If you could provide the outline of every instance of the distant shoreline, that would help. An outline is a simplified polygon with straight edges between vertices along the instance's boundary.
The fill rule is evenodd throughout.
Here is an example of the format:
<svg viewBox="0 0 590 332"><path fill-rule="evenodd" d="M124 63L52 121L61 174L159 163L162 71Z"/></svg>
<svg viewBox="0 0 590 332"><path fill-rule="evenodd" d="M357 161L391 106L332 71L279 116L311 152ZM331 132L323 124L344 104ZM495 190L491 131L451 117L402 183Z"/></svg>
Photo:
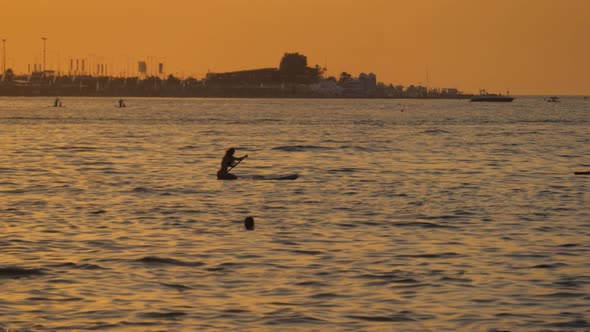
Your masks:
<svg viewBox="0 0 590 332"><path fill-rule="evenodd" d="M35 96L58 97L74 96L109 97L165 97L228 98L331 98L396 99L400 98L417 99L466 99L473 95L464 93L455 88L429 88L420 84L407 86L388 84L378 82L375 74L360 74L358 78L342 72L339 79L322 77L322 71L318 66L314 68L304 67L292 74L288 69L274 68L267 68L224 73L208 73L206 78L200 80L191 77L181 79L170 75L166 78L155 76L125 77L78 75L61 76L53 71L35 72L28 75L14 75L10 70L0 81L0 96ZM286 58L294 54L285 54Z"/></svg>
<svg viewBox="0 0 590 332"><path fill-rule="evenodd" d="M7 98L7 97L24 98L38 98L42 97L47 98L54 98L58 97L62 98L66 97L85 98L152 98L156 99L161 98L171 98L188 99L192 98L213 99L217 99L221 98L226 99L321 99L344 100L421 100L468 100L472 96L452 97L362 97L356 96L352 97L336 96L249 96L215 95L211 96L195 95L124 95L120 94L106 95L84 95L80 94L76 95L56 94L30 94L26 95L18 94L4 94L0 93L0 97Z"/></svg>
<svg viewBox="0 0 590 332"><path fill-rule="evenodd" d="M163 85L159 86L134 85L130 86L115 86L95 84L62 86L5 84L0 83L0 96L11 97L103 97L141 97L145 98L152 97L195 98L283 98L287 99L302 98L345 99L468 99L474 95L458 93L450 95L444 94L427 93L425 90L420 93L391 93L387 91L377 90L369 92L364 91L339 93L331 93L324 91L314 91L311 85L255 86L238 86L200 85L172 86Z"/></svg>
<svg viewBox="0 0 590 332"><path fill-rule="evenodd" d="M153 86L131 85L117 86L94 84L44 85L21 84L13 82L0 82L0 97L96 97L119 98L235 98L254 99L258 98L281 99L391 99L410 100L414 99L425 100L442 100L469 99L476 95L467 93L445 94L428 91L424 89L417 93L409 93L405 91L393 94L378 90L370 93L330 94L317 92L310 89L310 85L286 85L281 87L275 86L225 86L200 84L190 85L167 85ZM546 97L555 93L545 95L541 94L519 95L515 97ZM559 94L563 97L577 97L590 100L587 95L577 95Z"/></svg>
<svg viewBox="0 0 590 332"><path fill-rule="evenodd" d="M433 100L468 100L474 95L463 95L459 97L409 97L405 96L387 97L361 97L357 96L353 97L339 96L229 96L217 95L213 96L191 95L135 95L113 94L106 95L64 94L4 94L0 92L0 98L8 98L12 97L19 98L55 98L59 97L90 98L144 98L163 99L167 98L190 99L192 98L197 99L321 99L344 100ZM531 94L524 94L522 95L510 95L516 99L521 98L545 98L549 95ZM577 95L559 94L559 96L567 98L578 98L590 101L590 97L583 95Z"/></svg>

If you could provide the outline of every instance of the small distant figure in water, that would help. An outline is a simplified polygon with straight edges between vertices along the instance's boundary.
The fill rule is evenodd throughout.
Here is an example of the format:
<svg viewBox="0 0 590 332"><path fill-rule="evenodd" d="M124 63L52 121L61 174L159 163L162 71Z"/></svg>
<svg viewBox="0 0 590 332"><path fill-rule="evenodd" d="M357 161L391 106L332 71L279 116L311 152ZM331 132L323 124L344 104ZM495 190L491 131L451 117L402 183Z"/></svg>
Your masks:
<svg viewBox="0 0 590 332"><path fill-rule="evenodd" d="M248 155L244 155L244 156L239 158L234 156L235 150L234 148L229 148L222 159L221 163L221 167L217 173L217 178L221 180L233 180L238 179L236 175L229 173L229 169L235 167L239 162L248 157Z"/></svg>
<svg viewBox="0 0 590 332"><path fill-rule="evenodd" d="M244 225L246 230L254 230L255 226L254 225L254 218L250 216L247 216L244 221Z"/></svg>
<svg viewBox="0 0 590 332"><path fill-rule="evenodd" d="M61 107L62 105L61 100L58 98L56 98L54 102L53 108L54 107Z"/></svg>
<svg viewBox="0 0 590 332"><path fill-rule="evenodd" d="M119 99L118 103L120 108L122 108L126 107L125 103L123 99Z"/></svg>

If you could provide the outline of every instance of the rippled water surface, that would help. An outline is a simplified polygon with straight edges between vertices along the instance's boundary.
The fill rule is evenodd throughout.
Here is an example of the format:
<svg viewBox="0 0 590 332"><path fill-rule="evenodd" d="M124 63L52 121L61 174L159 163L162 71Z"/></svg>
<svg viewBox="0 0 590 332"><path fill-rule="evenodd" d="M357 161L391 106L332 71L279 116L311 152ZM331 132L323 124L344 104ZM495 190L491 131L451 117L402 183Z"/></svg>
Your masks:
<svg viewBox="0 0 590 332"><path fill-rule="evenodd" d="M563 98L561 103L545 103L542 98L522 97L509 104L474 104L467 101L349 100L129 99L125 110L114 107L116 100L105 98L64 98L65 108L51 108L52 98L0 98L0 328L24 331L75 330L166 331L503 331L590 331L590 176L575 176L574 171L590 171L590 100ZM249 157L232 171L243 178L236 181L219 181L214 177L225 148L232 146ZM257 175L300 174L295 181L259 181ZM244 217L254 216L257 229L244 231Z"/></svg>

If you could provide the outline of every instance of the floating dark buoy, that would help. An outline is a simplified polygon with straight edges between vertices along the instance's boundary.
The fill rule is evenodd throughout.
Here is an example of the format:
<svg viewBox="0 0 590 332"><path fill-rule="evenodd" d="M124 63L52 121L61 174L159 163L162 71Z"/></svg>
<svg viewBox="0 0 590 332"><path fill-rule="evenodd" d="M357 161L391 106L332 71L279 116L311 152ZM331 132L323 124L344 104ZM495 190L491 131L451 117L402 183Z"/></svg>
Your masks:
<svg viewBox="0 0 590 332"><path fill-rule="evenodd" d="M244 225L247 231L248 230L254 230L254 218L250 216L247 216L244 221Z"/></svg>
<svg viewBox="0 0 590 332"><path fill-rule="evenodd" d="M578 175L590 175L590 171L584 171L580 172L576 172L573 174Z"/></svg>

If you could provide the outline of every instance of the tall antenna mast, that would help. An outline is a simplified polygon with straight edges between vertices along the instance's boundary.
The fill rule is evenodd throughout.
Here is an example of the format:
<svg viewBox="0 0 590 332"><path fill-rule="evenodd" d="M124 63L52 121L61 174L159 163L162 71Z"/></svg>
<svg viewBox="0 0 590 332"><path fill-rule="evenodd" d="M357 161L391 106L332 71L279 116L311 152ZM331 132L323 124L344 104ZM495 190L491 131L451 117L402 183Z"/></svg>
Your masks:
<svg viewBox="0 0 590 332"><path fill-rule="evenodd" d="M6 72L6 39L2 39L3 45L3 68L2 75L4 78L4 76Z"/></svg>
<svg viewBox="0 0 590 332"><path fill-rule="evenodd" d="M43 40L43 73L44 71L43 75L45 75L46 67L46 44L47 38L45 37L40 38Z"/></svg>
<svg viewBox="0 0 590 332"><path fill-rule="evenodd" d="M429 86L429 68L427 64L426 66L426 87L428 90Z"/></svg>

